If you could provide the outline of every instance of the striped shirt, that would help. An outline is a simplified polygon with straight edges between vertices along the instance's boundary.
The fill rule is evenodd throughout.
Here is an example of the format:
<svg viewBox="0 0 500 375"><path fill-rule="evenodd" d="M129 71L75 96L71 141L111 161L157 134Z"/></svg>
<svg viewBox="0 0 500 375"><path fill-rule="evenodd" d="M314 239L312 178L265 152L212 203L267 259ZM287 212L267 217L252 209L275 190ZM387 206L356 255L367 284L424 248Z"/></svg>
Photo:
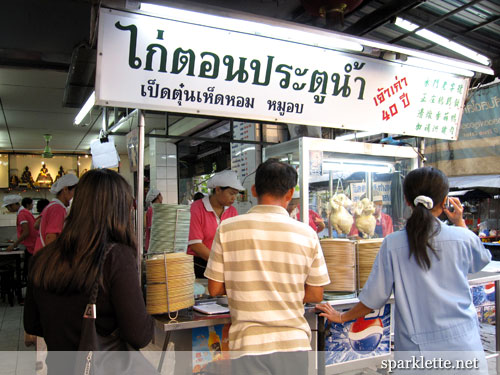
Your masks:
<svg viewBox="0 0 500 375"><path fill-rule="evenodd" d="M316 233L307 225L290 218L287 211L280 206L268 205L256 205L246 214L225 220L220 225L215 237L205 274L207 278L225 284L232 321L229 333L229 346L231 351L242 351L246 354L266 354L276 352L310 350L311 331L304 317L304 304L305 284L312 286L323 286L330 282L322 251Z"/></svg>

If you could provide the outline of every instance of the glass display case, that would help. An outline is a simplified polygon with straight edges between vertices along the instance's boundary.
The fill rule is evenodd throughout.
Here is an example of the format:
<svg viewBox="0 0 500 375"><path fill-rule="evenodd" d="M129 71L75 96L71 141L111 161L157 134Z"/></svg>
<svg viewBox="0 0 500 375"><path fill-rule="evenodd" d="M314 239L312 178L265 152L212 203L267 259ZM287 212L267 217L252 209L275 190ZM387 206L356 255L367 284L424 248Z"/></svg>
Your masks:
<svg viewBox="0 0 500 375"><path fill-rule="evenodd" d="M405 205L402 188L402 182L407 173L417 167L417 152L411 147L384 145L303 137L279 144L266 147L263 152L263 159L275 158L295 166L299 174L300 209L299 214L300 220L314 227L313 222L319 220L314 213L318 214L325 224L325 228L318 233L320 238L359 238L364 239L381 238L393 231L401 229L405 223L405 211L409 208Z"/></svg>

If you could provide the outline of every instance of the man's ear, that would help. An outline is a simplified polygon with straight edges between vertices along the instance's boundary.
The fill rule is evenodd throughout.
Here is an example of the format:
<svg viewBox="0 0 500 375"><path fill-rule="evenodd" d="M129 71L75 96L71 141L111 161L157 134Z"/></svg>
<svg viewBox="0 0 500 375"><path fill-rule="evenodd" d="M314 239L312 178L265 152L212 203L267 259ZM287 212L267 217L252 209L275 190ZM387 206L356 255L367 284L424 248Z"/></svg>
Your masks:
<svg viewBox="0 0 500 375"><path fill-rule="evenodd" d="M257 194L255 185L252 185L251 190L252 196L256 198L257 198Z"/></svg>
<svg viewBox="0 0 500 375"><path fill-rule="evenodd" d="M290 189L289 190L285 195L284 197L286 201L290 201L292 199L295 188L294 187Z"/></svg>

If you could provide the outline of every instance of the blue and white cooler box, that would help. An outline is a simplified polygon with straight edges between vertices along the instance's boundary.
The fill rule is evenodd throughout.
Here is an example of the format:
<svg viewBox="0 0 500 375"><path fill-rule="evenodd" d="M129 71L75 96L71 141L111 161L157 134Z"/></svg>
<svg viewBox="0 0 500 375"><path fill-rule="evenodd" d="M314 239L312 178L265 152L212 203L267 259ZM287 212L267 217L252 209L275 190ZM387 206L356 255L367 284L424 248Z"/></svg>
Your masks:
<svg viewBox="0 0 500 375"><path fill-rule="evenodd" d="M382 308L362 318L347 322L343 324L331 323L330 328L326 330L325 360L327 366L339 363L366 358L390 354L390 317L391 305L387 304Z"/></svg>

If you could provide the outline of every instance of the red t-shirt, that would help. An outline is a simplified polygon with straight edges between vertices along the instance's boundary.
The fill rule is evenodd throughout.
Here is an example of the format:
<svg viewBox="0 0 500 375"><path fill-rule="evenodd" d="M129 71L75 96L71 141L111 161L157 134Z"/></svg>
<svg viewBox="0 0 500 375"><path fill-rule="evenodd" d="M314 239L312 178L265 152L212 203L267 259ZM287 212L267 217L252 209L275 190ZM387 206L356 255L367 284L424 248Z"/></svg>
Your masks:
<svg viewBox="0 0 500 375"><path fill-rule="evenodd" d="M318 228L316 223L315 220L317 218L321 219L320 215L314 211L313 210L309 210L309 226L316 232L318 232ZM300 205L297 205L296 209L292 212L291 216L295 219L300 221Z"/></svg>
<svg viewBox="0 0 500 375"><path fill-rule="evenodd" d="M26 248L29 253L33 254L35 246L36 241L40 233L34 228L35 219L32 213L23 207L18 210L17 219L17 235L19 239L23 231L22 226L23 223L27 223L29 228L29 232L30 232L28 236L25 240L21 242Z"/></svg>
<svg viewBox="0 0 500 375"><path fill-rule="evenodd" d="M207 196L192 203L190 210L191 214L188 246L197 243L202 243L211 250L214 237L217 229L220 222L228 218L233 217L238 215L237 211L233 206L225 207L225 208L220 219L216 215ZM193 255L197 255L189 246L187 253Z"/></svg>
<svg viewBox="0 0 500 375"><path fill-rule="evenodd" d="M60 234L62 231L67 213L66 208L62 202L57 199L55 199L42 211L41 215L42 217L39 230L39 235L36 242L35 247L35 253L40 249L45 246L45 239L48 234ZM42 244L41 236L44 239Z"/></svg>

